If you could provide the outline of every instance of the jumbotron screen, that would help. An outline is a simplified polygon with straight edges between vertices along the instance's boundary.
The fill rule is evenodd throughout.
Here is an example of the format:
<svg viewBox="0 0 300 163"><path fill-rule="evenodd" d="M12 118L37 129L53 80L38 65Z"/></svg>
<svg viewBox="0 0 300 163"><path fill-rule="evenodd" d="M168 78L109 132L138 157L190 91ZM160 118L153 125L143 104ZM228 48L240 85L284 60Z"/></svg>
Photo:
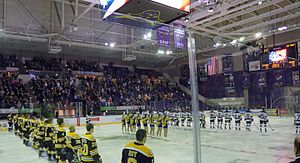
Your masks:
<svg viewBox="0 0 300 163"><path fill-rule="evenodd" d="M105 15L104 13L103 19L105 19L106 18L112 14L124 5L130 1L131 0L100 0L100 4L102 7L102 9L106 10ZM166 6L168 6L182 11L189 12L190 10L190 0L149 0Z"/></svg>

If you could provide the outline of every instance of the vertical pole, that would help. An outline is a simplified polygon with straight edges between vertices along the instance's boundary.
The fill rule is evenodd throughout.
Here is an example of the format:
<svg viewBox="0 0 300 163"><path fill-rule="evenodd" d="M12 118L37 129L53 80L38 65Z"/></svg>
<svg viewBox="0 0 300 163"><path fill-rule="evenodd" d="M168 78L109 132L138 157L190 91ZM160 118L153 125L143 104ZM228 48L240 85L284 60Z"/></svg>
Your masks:
<svg viewBox="0 0 300 163"><path fill-rule="evenodd" d="M188 46L189 66L190 72L190 76L192 99L192 108L193 124L194 144L194 163L201 163L200 154L201 156L200 145L200 134L199 115L199 109L198 90L198 80L196 74L197 76L197 70L196 55L195 40L192 36L191 30L190 32L189 30Z"/></svg>
<svg viewBox="0 0 300 163"><path fill-rule="evenodd" d="M62 18L61 25L61 30L63 31L65 24L65 4L64 0L62 0L62 11L61 20Z"/></svg>

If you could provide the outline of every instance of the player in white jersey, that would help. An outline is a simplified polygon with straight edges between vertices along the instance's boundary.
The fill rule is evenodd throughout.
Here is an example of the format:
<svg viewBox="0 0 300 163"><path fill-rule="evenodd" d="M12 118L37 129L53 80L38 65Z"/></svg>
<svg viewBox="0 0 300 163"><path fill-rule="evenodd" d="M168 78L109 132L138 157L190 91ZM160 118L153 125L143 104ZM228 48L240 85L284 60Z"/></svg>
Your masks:
<svg viewBox="0 0 300 163"><path fill-rule="evenodd" d="M267 112L266 114L265 110L262 110L258 115L258 116L260 120L260 131L262 132L264 127L265 131L266 133L267 131L267 124L269 120L268 121Z"/></svg>
<svg viewBox="0 0 300 163"><path fill-rule="evenodd" d="M200 127L205 128L206 123L205 118L205 113L200 111L199 113Z"/></svg>
<svg viewBox="0 0 300 163"><path fill-rule="evenodd" d="M300 134L300 112L295 112L294 117L294 123L296 127L296 134Z"/></svg>
<svg viewBox="0 0 300 163"><path fill-rule="evenodd" d="M210 128L215 128L215 123L216 115L214 111L212 110L211 109L209 116L210 114Z"/></svg>
<svg viewBox="0 0 300 163"><path fill-rule="evenodd" d="M235 124L235 129L237 130L241 130L241 127L240 126L242 118L240 113L239 110L236 110L234 114Z"/></svg>
<svg viewBox="0 0 300 163"><path fill-rule="evenodd" d="M217 123L218 121L217 126L218 129L222 129L223 119L223 113L221 110L217 112Z"/></svg>
<svg viewBox="0 0 300 163"><path fill-rule="evenodd" d="M192 117L191 113L186 113L186 119L187 127L191 127L191 124L193 120Z"/></svg>
<svg viewBox="0 0 300 163"><path fill-rule="evenodd" d="M229 129L231 129L231 125L232 117L230 110L229 112L227 108L224 113L225 123L225 124L224 128L227 129L227 125Z"/></svg>
<svg viewBox="0 0 300 163"><path fill-rule="evenodd" d="M244 119L246 123L246 131L251 131L251 128L250 130L251 126L251 125L253 121L253 116L251 111L249 110L247 110L245 114L245 118Z"/></svg>

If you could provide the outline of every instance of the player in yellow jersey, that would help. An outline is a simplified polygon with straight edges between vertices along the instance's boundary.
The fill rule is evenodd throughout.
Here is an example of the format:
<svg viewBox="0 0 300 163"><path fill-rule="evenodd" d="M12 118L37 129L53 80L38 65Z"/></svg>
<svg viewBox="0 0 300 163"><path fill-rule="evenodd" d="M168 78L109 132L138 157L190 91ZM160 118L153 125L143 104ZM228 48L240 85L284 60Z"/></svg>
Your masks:
<svg viewBox="0 0 300 163"><path fill-rule="evenodd" d="M121 119L122 129L123 134L126 130L126 118L124 114L123 114Z"/></svg>
<svg viewBox="0 0 300 163"><path fill-rule="evenodd" d="M148 135L148 122L149 118L148 115L144 115L142 119L142 121L144 128L147 132Z"/></svg>
<svg viewBox="0 0 300 163"><path fill-rule="evenodd" d="M44 146L45 148L44 144L45 134L46 127L44 121L44 117L42 116L41 115L37 129L36 137L37 143L38 141L37 147L39 151L39 157L42 157L42 153L44 152Z"/></svg>
<svg viewBox="0 0 300 163"><path fill-rule="evenodd" d="M26 115L23 120L22 130L23 132L23 145L24 143L27 147L29 145L30 129L30 116L28 115Z"/></svg>
<svg viewBox="0 0 300 163"><path fill-rule="evenodd" d="M31 138L33 138L33 142L32 147L35 149L37 149L37 145L38 143L36 137L38 125L38 121L37 121L35 116L33 116L31 120L30 126L31 134Z"/></svg>
<svg viewBox="0 0 300 163"><path fill-rule="evenodd" d="M82 139L82 145L83 149L82 151L81 162L84 163L102 163L102 159L100 155L99 154L96 139L93 135L94 129L94 125L90 123L86 125L87 133L83 135L81 141Z"/></svg>
<svg viewBox="0 0 300 163"><path fill-rule="evenodd" d="M13 128L13 115L11 113L7 116L8 126L9 126L8 131L11 132L12 132Z"/></svg>
<svg viewBox="0 0 300 163"><path fill-rule="evenodd" d="M158 115L156 124L157 128L157 131L156 136L157 136L161 137L162 131L162 116L160 115Z"/></svg>
<svg viewBox="0 0 300 163"><path fill-rule="evenodd" d="M136 140L135 142L131 142L126 145L122 152L122 156L121 163L154 163L154 156L152 152L149 148L144 145L146 143L147 137L147 131L143 129L139 129L136 133Z"/></svg>
<svg viewBox="0 0 300 163"><path fill-rule="evenodd" d="M126 116L127 130L125 130L129 133L131 129L130 124L130 118L131 120L130 115L128 112Z"/></svg>
<svg viewBox="0 0 300 163"><path fill-rule="evenodd" d="M168 135L168 124L170 120L170 118L166 115L164 115L162 120L162 124L164 132L164 138L166 139Z"/></svg>
<svg viewBox="0 0 300 163"><path fill-rule="evenodd" d="M131 118L132 122L131 121L132 128L132 133L135 133L136 131L136 119L137 119L136 115L133 114L132 116L132 120Z"/></svg>
<svg viewBox="0 0 300 163"><path fill-rule="evenodd" d="M45 142L44 140L46 151L47 151L48 159L49 161L53 161L55 158L56 160L55 156L56 152L55 154L54 142L53 144L54 129L53 120L51 119L49 119L45 121L46 126L45 135Z"/></svg>
<svg viewBox="0 0 300 163"><path fill-rule="evenodd" d="M64 120L62 118L58 118L57 120L57 124L56 129L54 136L54 140L56 152L56 159L58 163L65 163L66 161L66 131L64 125Z"/></svg>
<svg viewBox="0 0 300 163"><path fill-rule="evenodd" d="M153 113L152 113L150 117L150 135L153 136L154 136L155 130L155 117Z"/></svg>
<svg viewBox="0 0 300 163"><path fill-rule="evenodd" d="M136 121L137 129L141 129L141 125L142 117L138 114L136 117Z"/></svg>
<svg viewBox="0 0 300 163"><path fill-rule="evenodd" d="M67 156L66 156L69 163L75 163L79 162L79 160L77 156L78 152L80 152L82 150L81 137L76 133L74 125L69 127L69 132L67 133L66 140L66 150Z"/></svg>
<svg viewBox="0 0 300 163"><path fill-rule="evenodd" d="M13 116L14 130L14 134L17 135L18 127L18 116L20 115L16 114Z"/></svg>

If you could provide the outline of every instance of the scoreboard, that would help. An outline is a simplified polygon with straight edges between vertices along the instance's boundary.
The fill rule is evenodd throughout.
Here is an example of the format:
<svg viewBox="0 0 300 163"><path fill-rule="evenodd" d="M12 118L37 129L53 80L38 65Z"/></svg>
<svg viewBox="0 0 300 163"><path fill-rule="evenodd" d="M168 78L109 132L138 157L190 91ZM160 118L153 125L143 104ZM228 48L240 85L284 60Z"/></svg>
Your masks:
<svg viewBox="0 0 300 163"><path fill-rule="evenodd" d="M275 47L270 49L267 49L264 51L268 53L267 58L268 56L268 61L264 60L265 61L262 65L262 69L266 69L265 70L269 69L288 68L297 67L298 61L297 43L290 43L284 45Z"/></svg>

